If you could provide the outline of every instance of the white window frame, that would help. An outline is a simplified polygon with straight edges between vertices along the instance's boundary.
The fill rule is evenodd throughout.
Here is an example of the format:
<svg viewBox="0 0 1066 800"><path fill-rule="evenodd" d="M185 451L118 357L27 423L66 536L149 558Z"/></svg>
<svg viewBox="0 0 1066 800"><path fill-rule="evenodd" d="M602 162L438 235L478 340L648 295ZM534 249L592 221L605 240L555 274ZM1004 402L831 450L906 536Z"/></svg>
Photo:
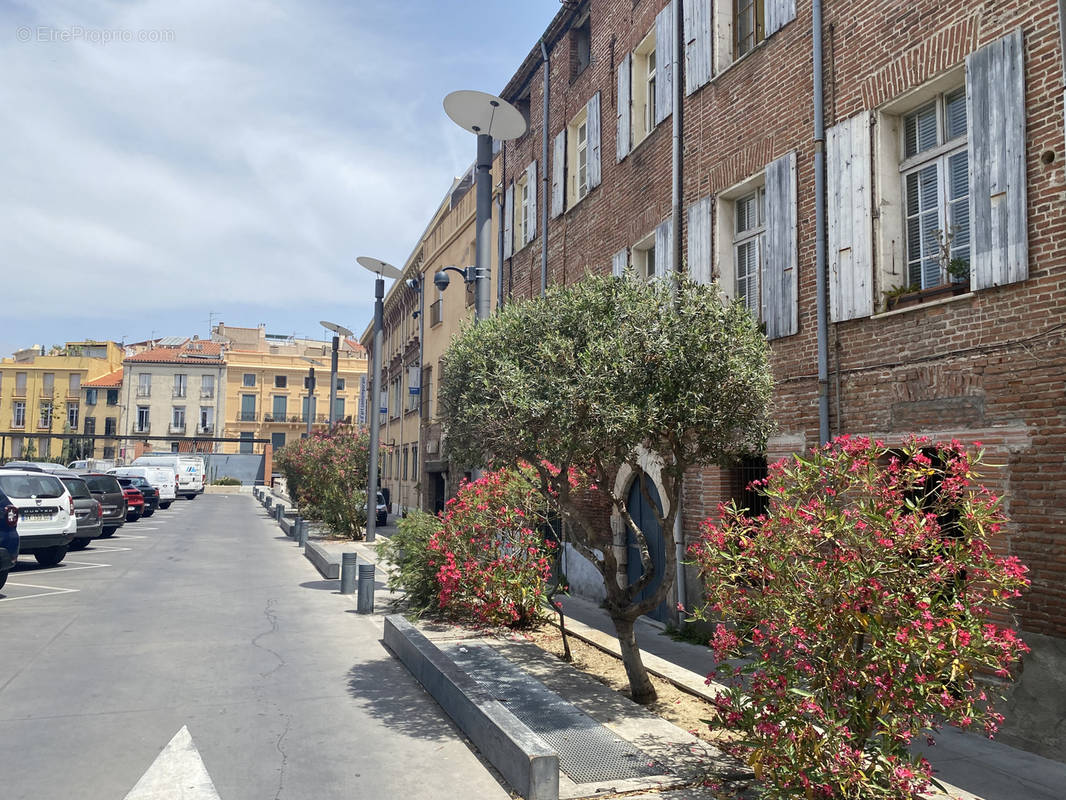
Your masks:
<svg viewBox="0 0 1066 800"><path fill-rule="evenodd" d="M67 423L73 432L78 430L80 418L80 410L79 403L75 402L67 402Z"/></svg>
<svg viewBox="0 0 1066 800"><path fill-rule="evenodd" d="M12 408L12 428L25 429L26 407L26 401L14 401Z"/></svg>
<svg viewBox="0 0 1066 800"><path fill-rule="evenodd" d="M656 46L655 27L651 31L640 43L634 51L632 60L631 103L631 129L632 143L630 151L648 137L655 127L655 120Z"/></svg>
<svg viewBox="0 0 1066 800"><path fill-rule="evenodd" d="M739 60L755 49L765 38L765 0L731 0L732 11L731 16L731 51L734 61ZM740 32L740 27L739 23L742 13L750 14L751 20L751 34L746 40L751 42L745 47L739 38Z"/></svg>
<svg viewBox="0 0 1066 800"><path fill-rule="evenodd" d="M715 271L723 298L728 303L739 298L738 284L737 249L754 240L758 242L756 249L755 280L756 288L755 297L744 302L755 318L761 321L761 269L763 254L763 241L765 234L765 172L760 172L719 194L716 204L716 220L714 240L715 258ZM760 220L756 227L738 233L736 207L739 201L749 198L755 195L757 199L757 205L761 205Z"/></svg>
<svg viewBox="0 0 1066 800"><path fill-rule="evenodd" d="M513 232L514 252L518 252L528 243L526 233L527 229L530 200L527 174L524 170L514 183L514 202L512 226Z"/></svg>
<svg viewBox="0 0 1066 800"><path fill-rule="evenodd" d="M137 410L136 425L135 432L146 432L150 430L150 406L137 405Z"/></svg>
<svg viewBox="0 0 1066 800"><path fill-rule="evenodd" d="M138 374L138 380L137 397L151 397L151 373L145 373L143 372Z"/></svg>
<svg viewBox="0 0 1066 800"><path fill-rule="evenodd" d="M654 229L631 247L631 266L635 279L642 281L650 281L656 278L655 265L655 234Z"/></svg>
<svg viewBox="0 0 1066 800"><path fill-rule="evenodd" d="M213 429L214 425L214 412L215 410L213 406L200 406L199 428L201 432L206 432Z"/></svg>
<svg viewBox="0 0 1066 800"><path fill-rule="evenodd" d="M922 158L904 159L904 120L907 115L929 104L937 98L965 88L965 67L961 64L945 74L885 104L877 110L874 128L874 177L872 202L878 213L874 218L874 242L876 270L875 305L880 306L884 293L909 285L907 262L905 175L923 163L934 158L948 156L968 147L970 120L967 121L967 136L956 139L940 150L927 151Z"/></svg>
<svg viewBox="0 0 1066 800"><path fill-rule="evenodd" d="M569 175L567 186L566 208L570 209L584 198L588 194L590 187L588 172L589 145L588 136L588 108L587 103L571 120L568 126L566 141L568 155L567 159ZM584 140L580 137L584 130Z"/></svg>
<svg viewBox="0 0 1066 800"><path fill-rule="evenodd" d="M172 414L171 427L175 430L184 430L186 425L186 406L172 406Z"/></svg>
<svg viewBox="0 0 1066 800"><path fill-rule="evenodd" d="M173 397L180 398L186 397L187 393L187 386L188 382L187 378L187 374L179 373L174 374Z"/></svg>
<svg viewBox="0 0 1066 800"><path fill-rule="evenodd" d="M54 405L52 401L41 401L39 405L39 418L38 427L42 429L51 429L53 420L54 410Z"/></svg>
<svg viewBox="0 0 1066 800"><path fill-rule="evenodd" d="M203 374L201 377L201 391L200 395L202 399L213 399L215 395L215 376L211 374Z"/></svg>

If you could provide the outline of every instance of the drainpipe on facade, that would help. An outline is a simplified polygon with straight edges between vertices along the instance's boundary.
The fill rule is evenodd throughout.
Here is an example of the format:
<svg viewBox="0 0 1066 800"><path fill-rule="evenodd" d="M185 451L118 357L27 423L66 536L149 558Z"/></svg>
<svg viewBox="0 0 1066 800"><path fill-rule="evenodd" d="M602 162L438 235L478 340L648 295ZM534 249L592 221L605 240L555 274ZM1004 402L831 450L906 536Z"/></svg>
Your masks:
<svg viewBox="0 0 1066 800"><path fill-rule="evenodd" d="M497 291L496 306L497 310L502 308L504 301L503 283L504 265L504 214L503 193L502 188L496 199L497 218L499 219L498 229L497 256L498 265L497 278ZM505 148L501 147L501 175L505 175L506 161Z"/></svg>
<svg viewBox="0 0 1066 800"><path fill-rule="evenodd" d="M814 136L814 161L816 204L816 290L819 444L824 446L829 440L828 349L826 236L825 155L823 76L822 1L813 0L812 21Z"/></svg>
<svg viewBox="0 0 1066 800"><path fill-rule="evenodd" d="M676 3L675 15L675 38L672 63L673 89L672 154L672 185L671 192L674 262L676 272L680 274L682 270L681 250L682 164L682 96L680 66L680 52L684 42L683 31L683 15L680 11L680 3ZM684 551L682 513L683 476L678 476L677 512L674 521L674 531L676 572L675 581L678 603L683 605L687 600L686 582L683 561ZM679 624L684 625L684 614L679 612Z"/></svg>
<svg viewBox="0 0 1066 800"><path fill-rule="evenodd" d="M542 56L543 82L542 137L541 180L542 184L541 195L542 199L541 204L541 296L546 295L548 270L548 210L550 186L548 170L549 148L548 140L549 136L548 122L549 118L550 65L548 52L543 37L540 42Z"/></svg>
<svg viewBox="0 0 1066 800"><path fill-rule="evenodd" d="M1059 0L1058 5L1058 14L1060 41L1060 47L1062 62L1062 71L1063 91L1064 135L1066 135L1066 0Z"/></svg>

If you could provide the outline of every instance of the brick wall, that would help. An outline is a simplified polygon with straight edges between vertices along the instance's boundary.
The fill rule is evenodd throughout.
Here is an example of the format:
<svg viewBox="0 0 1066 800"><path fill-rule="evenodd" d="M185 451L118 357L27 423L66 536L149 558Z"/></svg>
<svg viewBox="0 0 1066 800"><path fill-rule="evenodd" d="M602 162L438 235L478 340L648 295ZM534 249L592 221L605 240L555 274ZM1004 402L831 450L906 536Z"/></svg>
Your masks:
<svg viewBox="0 0 1066 800"><path fill-rule="evenodd" d="M988 480L1005 494L1012 522L999 548L1018 555L1030 566L1034 589L1017 606L1022 626L1030 631L1066 636L1066 315L1066 220L1063 215L1064 159L1061 56L1055 4L1050 0L990 3L961 0L922 0L905 4L880 0L828 0L824 5L826 125L878 107L963 64L967 54L1021 26L1025 41L1029 278L1024 282L973 293L950 302L829 325L831 432L874 435L896 442L915 432L984 442L995 469ZM773 408L780 432L770 447L772 458L818 443L814 169L810 2L798 1L796 19L690 96L682 96L682 213L701 196L715 196L758 172L773 159L795 151L798 181L799 333L772 342L772 368L777 384ZM548 225L548 285L569 284L589 273L610 272L612 254L635 243L670 215L672 116L661 123L620 164L615 160L616 66L652 29L663 0L593 0L574 13L590 12L592 63L576 77L566 30L552 46L548 144L597 90L601 93L601 185ZM550 202L551 165L542 162L542 75L539 66L510 86L513 101L528 91L530 131L504 148L505 186L533 159L538 159L538 236L504 265L507 296L522 299L540 293L541 206ZM699 522L733 492L728 473L710 467L692 472L685 483L685 538L695 536Z"/></svg>

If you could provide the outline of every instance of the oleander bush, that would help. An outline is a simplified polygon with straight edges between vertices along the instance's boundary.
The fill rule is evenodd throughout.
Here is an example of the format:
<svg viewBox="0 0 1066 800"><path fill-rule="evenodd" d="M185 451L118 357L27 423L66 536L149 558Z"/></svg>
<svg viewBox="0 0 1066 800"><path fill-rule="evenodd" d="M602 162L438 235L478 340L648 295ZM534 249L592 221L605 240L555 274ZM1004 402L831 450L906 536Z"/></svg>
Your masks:
<svg viewBox="0 0 1066 800"><path fill-rule="evenodd" d="M1003 718L994 710L991 676L1010 678L1010 668L1028 649L1013 629L1004 626L1010 602L1027 587L1026 568L1014 557L996 552L1006 520L998 497L978 482L982 451L969 452L957 442L935 445L917 438L896 452L868 439L843 437L805 456L775 463L761 487L769 502L767 514L753 518L735 507L720 507L718 521L705 521L701 539L691 551L707 586L708 612L720 619L711 642L730 690L718 698L722 721L740 734L732 749L754 767L768 798L916 798L932 779L929 763L907 751L912 738L932 735L944 722L993 735Z"/></svg>

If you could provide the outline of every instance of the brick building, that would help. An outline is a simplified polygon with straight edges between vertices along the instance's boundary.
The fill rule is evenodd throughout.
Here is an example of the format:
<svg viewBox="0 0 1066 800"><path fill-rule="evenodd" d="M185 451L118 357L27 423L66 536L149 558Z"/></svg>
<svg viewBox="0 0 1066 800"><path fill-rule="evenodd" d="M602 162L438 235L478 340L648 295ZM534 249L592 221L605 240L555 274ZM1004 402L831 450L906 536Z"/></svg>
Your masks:
<svg viewBox="0 0 1066 800"><path fill-rule="evenodd" d="M1066 658L1066 272L1063 233L1063 44L1057 3L1045 0L999 2L826 0L819 25L807 0L588 0L565 3L501 94L527 115L529 132L503 146L504 292L513 300L539 295L542 286L572 283L588 273L613 272L648 279L685 269L698 280L716 279L725 297L740 299L759 317L771 342L778 434L769 442L767 458L785 457L839 433L866 434L897 443L913 433L982 442L997 469L988 481L1005 494L1012 523L998 545L1027 563L1034 586L1017 606L1018 621L1032 650L1012 699L1006 738L1047 755L1066 757L1066 735L1058 730L1066 699L1052 690ZM707 469L691 475L684 489L683 530L688 539L719 501L739 493L746 475L739 470ZM824 203L819 203L817 178L824 163ZM686 582L690 599L699 591L691 573Z"/></svg>

